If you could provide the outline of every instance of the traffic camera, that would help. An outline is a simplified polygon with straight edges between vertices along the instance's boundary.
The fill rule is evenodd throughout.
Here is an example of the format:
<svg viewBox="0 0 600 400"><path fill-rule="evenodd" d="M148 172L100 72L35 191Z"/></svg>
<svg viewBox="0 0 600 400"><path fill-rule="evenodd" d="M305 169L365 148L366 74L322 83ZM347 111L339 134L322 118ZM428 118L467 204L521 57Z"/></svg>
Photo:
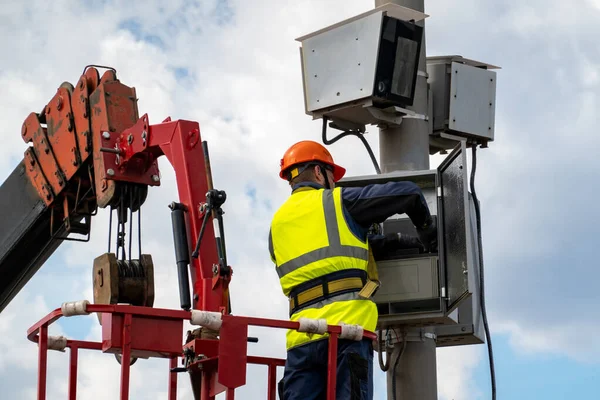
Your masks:
<svg viewBox="0 0 600 400"><path fill-rule="evenodd" d="M412 112L404 108L413 105L423 33L423 28L416 24L428 16L420 12L393 4L388 4L296 39L301 43L301 59L306 113L316 119L325 116L333 122L342 121L344 125L362 126L377 123L382 110L396 112L402 109L404 114Z"/></svg>

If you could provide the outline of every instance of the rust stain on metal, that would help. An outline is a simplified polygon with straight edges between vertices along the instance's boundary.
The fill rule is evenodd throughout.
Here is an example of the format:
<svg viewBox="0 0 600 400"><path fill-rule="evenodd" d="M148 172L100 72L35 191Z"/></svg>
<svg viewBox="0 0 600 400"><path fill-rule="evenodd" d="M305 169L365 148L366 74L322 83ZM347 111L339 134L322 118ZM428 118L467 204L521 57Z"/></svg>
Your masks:
<svg viewBox="0 0 600 400"><path fill-rule="evenodd" d="M48 141L45 130L42 127L37 114L32 112L25 120L23 130L26 134L22 136L25 143L33 143L32 150L36 158L36 162L46 178L49 185L52 189L53 196L59 195L62 191L64 180L61 184L61 172ZM38 192L42 198L46 198L46 193Z"/></svg>
<svg viewBox="0 0 600 400"><path fill-rule="evenodd" d="M91 68L86 70L85 74L85 78L87 82L87 85L89 89L89 93L92 93L97 87L99 83L99 73L97 69L95 68Z"/></svg>
<svg viewBox="0 0 600 400"><path fill-rule="evenodd" d="M78 169L79 161L79 152L71 153L71 149L78 148L75 135L72 131L72 124L69 117L72 116L71 94L73 91L73 86L66 82L60 86L50 104L58 104L60 98L61 107L52 107L46 114L48 143L54 155L64 180L68 181L74 176ZM71 124L71 129L68 128Z"/></svg>
<svg viewBox="0 0 600 400"><path fill-rule="evenodd" d="M56 228L63 223L81 232L86 228L83 224L71 219L91 214L97 207L95 194L88 190L93 183L94 173L86 161L92 149L88 94L97 87L99 80L98 71L88 70L77 83L77 89L68 82L63 82L40 113L30 113L23 123L21 131L23 142L33 144L26 150L23 164L25 173L45 204L52 207L51 225ZM67 209L72 202L73 209Z"/></svg>
<svg viewBox="0 0 600 400"><path fill-rule="evenodd" d="M72 105L73 111L72 116L74 123L80 160L81 164L87 161L92 150L92 142L89 134L90 128L91 130L89 115L89 85L88 80L84 74L79 80L79 83L74 90L72 97Z"/></svg>
<svg viewBox="0 0 600 400"><path fill-rule="evenodd" d="M39 196L45 203L48 207L53 202L54 196L46 178L43 173L35 155L33 147L29 147L25 153L25 172L28 178L37 191Z"/></svg>
<svg viewBox="0 0 600 400"><path fill-rule="evenodd" d="M107 176L106 171L109 167L109 165L114 165L114 159L113 164L109 164L105 160L104 153L100 152L100 148L105 147L114 147L114 140L112 139L108 142L103 143L102 132L108 131L109 123L107 115L104 111L106 107L104 92L104 85L99 85L90 96L90 106L93 107L93 114L91 120L92 144L93 153L92 157L93 165L96 177L96 190L98 205L103 208L110 204L114 199L116 190L114 181Z"/></svg>

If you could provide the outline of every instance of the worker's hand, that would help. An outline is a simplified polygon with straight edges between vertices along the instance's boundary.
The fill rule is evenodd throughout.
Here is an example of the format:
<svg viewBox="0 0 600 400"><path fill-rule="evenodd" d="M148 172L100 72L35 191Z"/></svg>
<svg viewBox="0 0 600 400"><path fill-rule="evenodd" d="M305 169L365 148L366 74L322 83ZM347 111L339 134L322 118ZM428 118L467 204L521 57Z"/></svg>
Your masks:
<svg viewBox="0 0 600 400"><path fill-rule="evenodd" d="M424 247L422 243L419 238L414 236L397 233L398 248L403 249L419 249L420 252L424 251Z"/></svg>
<svg viewBox="0 0 600 400"><path fill-rule="evenodd" d="M418 236L426 251L431 252L437 252L437 226L434 219L430 217L428 221L422 226L417 228L417 232Z"/></svg>

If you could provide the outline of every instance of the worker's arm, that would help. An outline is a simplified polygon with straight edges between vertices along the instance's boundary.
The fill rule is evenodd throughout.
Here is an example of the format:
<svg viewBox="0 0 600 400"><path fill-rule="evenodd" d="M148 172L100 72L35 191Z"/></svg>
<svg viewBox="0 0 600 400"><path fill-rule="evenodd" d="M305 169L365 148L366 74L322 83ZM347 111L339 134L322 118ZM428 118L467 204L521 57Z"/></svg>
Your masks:
<svg viewBox="0 0 600 400"><path fill-rule="evenodd" d="M431 221L430 212L424 197L419 187L411 182L390 182L383 184L374 184L361 187L342 187L343 204L350 215L358 224L367 229L374 223L381 223L395 214L407 214L416 227L422 227Z"/></svg>
<svg viewBox="0 0 600 400"><path fill-rule="evenodd" d="M374 184L361 187L342 187L342 197L345 210L356 224L366 231L373 223L381 223L395 214L407 214L417 229L420 238L426 248L436 247L437 230L424 197L420 188L412 182L390 182L383 184Z"/></svg>

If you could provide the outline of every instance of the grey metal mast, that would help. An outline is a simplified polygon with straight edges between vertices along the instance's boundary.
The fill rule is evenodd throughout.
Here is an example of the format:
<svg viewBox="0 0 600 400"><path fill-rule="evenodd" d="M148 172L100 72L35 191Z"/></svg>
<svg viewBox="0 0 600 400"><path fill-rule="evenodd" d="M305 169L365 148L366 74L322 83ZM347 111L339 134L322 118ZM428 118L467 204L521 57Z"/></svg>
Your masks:
<svg viewBox="0 0 600 400"><path fill-rule="evenodd" d="M387 374L388 400L400 399L407 400L437 400L437 379L436 346L434 334L429 332L424 333L419 329L410 329L405 338L406 342L395 343L389 358L389 367ZM399 127L380 128L379 138L381 170L385 173L403 170L426 170L430 168L429 155L429 123L423 119L404 118ZM413 106L408 108L422 115L428 115L425 30L423 34ZM424 13L424 0L375 0L375 8L391 2ZM424 27L424 20L416 23ZM398 332L403 329L398 327ZM396 361L400 354L400 360ZM395 398L393 392L395 388Z"/></svg>

